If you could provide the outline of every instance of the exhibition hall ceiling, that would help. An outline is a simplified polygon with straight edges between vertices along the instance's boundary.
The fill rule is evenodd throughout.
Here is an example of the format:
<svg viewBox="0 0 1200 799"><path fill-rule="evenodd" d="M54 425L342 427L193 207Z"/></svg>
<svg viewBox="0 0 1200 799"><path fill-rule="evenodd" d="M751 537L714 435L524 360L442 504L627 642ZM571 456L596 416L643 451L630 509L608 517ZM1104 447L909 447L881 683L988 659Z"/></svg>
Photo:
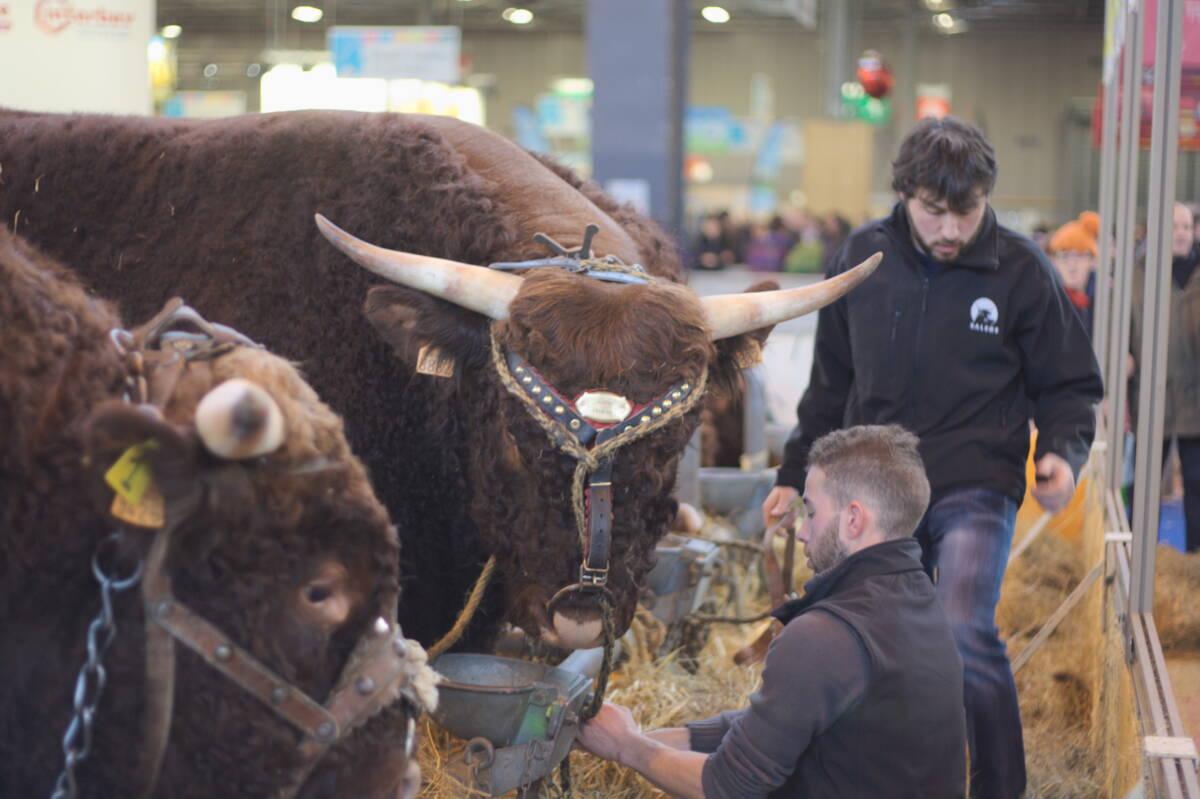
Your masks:
<svg viewBox="0 0 1200 799"><path fill-rule="evenodd" d="M158 0L158 26L179 26L181 32L175 43L180 81L190 85L215 64L219 82L261 62L265 69L282 52L323 50L327 26L338 25L456 25L468 34L491 34L514 38L527 33L582 33L586 0ZM1037 30L1058 26L1103 26L1104 0L693 0L692 34L714 36L794 26L798 33L806 30L794 14L815 9L827 14L831 3L846 3L860 22L864 37L874 30L893 30L910 20L919 32L930 34L963 30L972 35L1003 31ZM321 18L314 22L297 21L292 14L300 4L312 5ZM705 7L716 5L727 11L728 21L718 25L706 20ZM952 18L957 28L939 31L938 22L946 23Z"/></svg>

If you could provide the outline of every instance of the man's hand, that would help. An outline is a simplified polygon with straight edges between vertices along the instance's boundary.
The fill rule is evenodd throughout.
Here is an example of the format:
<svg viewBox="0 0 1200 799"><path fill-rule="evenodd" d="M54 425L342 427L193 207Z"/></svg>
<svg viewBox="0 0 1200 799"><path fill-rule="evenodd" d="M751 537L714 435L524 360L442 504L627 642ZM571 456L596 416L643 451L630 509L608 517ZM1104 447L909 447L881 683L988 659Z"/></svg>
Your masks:
<svg viewBox="0 0 1200 799"><path fill-rule="evenodd" d="M599 713L582 727L576 743L584 749L599 758L627 765L621 758L631 745L641 734L641 729L628 709L605 701Z"/></svg>
<svg viewBox="0 0 1200 799"><path fill-rule="evenodd" d="M703 770L708 756L702 753L688 751L686 746L674 747L682 742L681 737L688 734L686 729L665 730L658 734L644 735L628 709L606 702L597 715L583 726L576 740L576 745L600 758L616 762L637 772L675 799L704 799Z"/></svg>
<svg viewBox="0 0 1200 799"><path fill-rule="evenodd" d="M1075 490L1075 481L1071 466L1061 457L1052 453L1046 453L1035 464L1036 483L1032 491L1033 497L1048 511L1056 513L1066 507L1072 498Z"/></svg>
<svg viewBox="0 0 1200 799"><path fill-rule="evenodd" d="M797 489L787 486L777 485L771 491L763 503L762 508L764 526L769 527L787 513L799 495Z"/></svg>

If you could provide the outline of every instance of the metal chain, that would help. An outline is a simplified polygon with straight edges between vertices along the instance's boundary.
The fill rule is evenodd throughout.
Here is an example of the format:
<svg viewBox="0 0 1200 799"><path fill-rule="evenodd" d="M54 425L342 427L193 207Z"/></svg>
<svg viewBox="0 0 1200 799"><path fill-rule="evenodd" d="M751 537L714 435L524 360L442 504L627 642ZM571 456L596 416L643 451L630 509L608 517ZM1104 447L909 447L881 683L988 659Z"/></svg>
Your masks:
<svg viewBox="0 0 1200 799"><path fill-rule="evenodd" d="M91 754L92 732L96 714L106 683L107 675L102 659L115 638L117 630L113 610L113 596L138 585L143 571L143 562L139 560L133 573L126 577L108 573L103 562L109 552L115 553L124 536L121 532L116 532L99 542L92 558L92 572L100 587L101 609L88 627L86 660L78 673L73 696L73 717L63 737L64 767L56 782L52 799L73 799L79 794L74 770Z"/></svg>

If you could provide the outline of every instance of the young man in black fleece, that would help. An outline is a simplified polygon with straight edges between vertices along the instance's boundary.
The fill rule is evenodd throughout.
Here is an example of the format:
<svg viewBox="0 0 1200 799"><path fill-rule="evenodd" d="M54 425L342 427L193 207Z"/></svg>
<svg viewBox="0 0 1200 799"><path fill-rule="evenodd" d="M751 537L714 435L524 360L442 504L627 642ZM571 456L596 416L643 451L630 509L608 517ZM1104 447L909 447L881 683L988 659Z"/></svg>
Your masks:
<svg viewBox="0 0 1200 799"><path fill-rule="evenodd" d="M642 733L628 710L609 703L581 730L579 745L599 756L631 767L674 797L690 799L880 799L940 799L964 795L966 742L961 687L962 666L949 625L921 563L921 546L910 536L927 508L930 490L914 436L898 426L865 426L834 432L815 442L809 453L804 498L806 517L799 534L814 574L802 598L787 602L772 613L785 625L768 650L761 686L744 709L674 728Z"/></svg>
<svg viewBox="0 0 1200 799"><path fill-rule="evenodd" d="M1038 427L1035 498L1048 510L1056 511L1068 504L1094 435L1094 408L1103 390L1088 336L1047 258L1032 241L999 225L987 200L997 178L994 151L978 129L957 119L922 120L905 139L893 167L893 187L901 197L890 216L854 231L840 251L835 273L879 250L885 257L876 272L853 293L820 311L810 384L798 407L798 425L788 442L776 487L762 506L768 521L785 511L803 483L805 458L812 443L831 430L854 424L897 423L916 433L932 489L931 505L916 534L963 658L973 797L1013 799L1024 791L1026 780L1019 708L1011 669L995 625L995 612L1019 505L1024 493L1031 417Z"/></svg>

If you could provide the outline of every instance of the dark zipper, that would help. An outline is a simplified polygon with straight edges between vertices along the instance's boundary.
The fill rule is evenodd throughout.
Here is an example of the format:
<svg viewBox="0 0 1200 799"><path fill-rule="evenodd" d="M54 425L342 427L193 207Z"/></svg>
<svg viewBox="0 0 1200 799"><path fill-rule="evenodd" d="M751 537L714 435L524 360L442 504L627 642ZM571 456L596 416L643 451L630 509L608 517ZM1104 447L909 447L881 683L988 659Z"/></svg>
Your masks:
<svg viewBox="0 0 1200 799"><path fill-rule="evenodd" d="M921 345L924 325L927 309L927 301L930 284L930 280L927 274L922 279L922 300L912 354L913 360L912 376L909 388L909 402L914 403L919 399L917 395L918 385L918 371L922 362L921 353ZM914 408L914 418L917 413Z"/></svg>

